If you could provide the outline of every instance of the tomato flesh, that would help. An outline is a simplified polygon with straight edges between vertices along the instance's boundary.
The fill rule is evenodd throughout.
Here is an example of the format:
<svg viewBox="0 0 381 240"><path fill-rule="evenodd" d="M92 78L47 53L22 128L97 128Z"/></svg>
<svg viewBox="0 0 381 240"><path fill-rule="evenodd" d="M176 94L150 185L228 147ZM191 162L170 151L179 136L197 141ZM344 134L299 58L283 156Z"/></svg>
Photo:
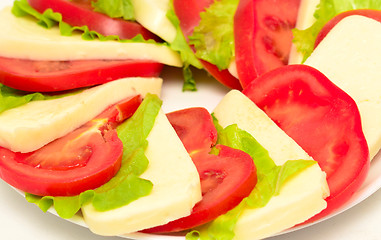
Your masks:
<svg viewBox="0 0 381 240"><path fill-rule="evenodd" d="M188 153L192 154L200 150L209 149L216 144L217 138L217 131L214 126L212 118L208 111L204 108L188 108L167 114L167 117L186 149ZM198 119L198 123L195 124L196 119Z"/></svg>
<svg viewBox="0 0 381 240"><path fill-rule="evenodd" d="M163 65L156 62L141 60L87 60L65 61L42 61L10 58L0 57L0 83L19 90L38 92L49 92L60 91L92 86L127 77L155 77L159 75L162 69Z"/></svg>
<svg viewBox="0 0 381 240"><path fill-rule="evenodd" d="M117 107L115 105L107 110L107 116L103 113L96 118L63 137L49 143L43 147L33 152L25 153L13 152L5 148L0 147L0 177L10 185L23 191L37 195L44 196L69 196L76 195L84 191L96 188L102 185L111 179L117 172L121 165L121 159L123 152L123 145L111 123L120 112L109 110ZM135 111L140 104L141 100L141 96L133 96L120 103L122 105L131 100L130 109L124 108L122 115L128 116Z"/></svg>
<svg viewBox="0 0 381 240"><path fill-rule="evenodd" d="M320 31L315 41L315 49L319 44L325 37L335 25L343 19L348 16L355 15L359 15L371 18L380 22L381 22L381 10L367 9L358 9L354 10L351 10L343 12L337 15L324 25L322 29Z"/></svg>
<svg viewBox="0 0 381 240"><path fill-rule="evenodd" d="M35 9L41 13L50 8L55 12L61 13L63 21L73 26L88 26L89 29L106 36L113 35L117 35L121 39L131 39L140 33L146 41L149 39L160 40L158 37L146 29L138 23L121 19L113 19L104 14L92 10L91 1L76 0L74 1L64 0L28 0L29 4Z"/></svg>
<svg viewBox="0 0 381 240"><path fill-rule="evenodd" d="M235 38L235 50L237 70L242 87L246 88L256 77L269 71L287 64L292 42L292 34L291 30L295 27L300 1L301 0L275 0L271 1L261 0L241 0L236 11L234 22Z"/></svg>
<svg viewBox="0 0 381 240"><path fill-rule="evenodd" d="M180 22L180 27L187 40L192 33L193 33L193 29L198 25L201 19L200 16L200 12L204 11L208 7L215 1L211 0L178 0L174 0L173 3L175 12ZM233 89L237 89L241 90L242 88L239 80L232 75L230 73L228 70L219 70L217 66L206 61L200 60L205 69L217 80L224 85L228 87Z"/></svg>
<svg viewBox="0 0 381 240"><path fill-rule="evenodd" d="M288 65L269 72L254 80L243 92L247 96L255 103L311 156L318 162L322 170L326 172L330 195L326 200L328 205L326 209L309 221L314 221L327 215L344 204L362 184L369 170L369 150L362 129L360 116L357 106L351 97L332 83L324 75L314 68L304 65Z"/></svg>
<svg viewBox="0 0 381 240"><path fill-rule="evenodd" d="M195 205L190 215L168 223L164 225L145 230L144 232L156 233L165 232L176 232L192 228L208 222L225 213L230 210L241 202L243 198L247 197L255 186L257 181L256 170L252 158L245 152L222 145L216 145L216 148L220 150L218 155L209 154L212 146L216 141L216 130L213 124L211 116L205 108L190 108L167 114L168 118L179 136L191 157L198 171L200 177L203 199Z"/></svg>

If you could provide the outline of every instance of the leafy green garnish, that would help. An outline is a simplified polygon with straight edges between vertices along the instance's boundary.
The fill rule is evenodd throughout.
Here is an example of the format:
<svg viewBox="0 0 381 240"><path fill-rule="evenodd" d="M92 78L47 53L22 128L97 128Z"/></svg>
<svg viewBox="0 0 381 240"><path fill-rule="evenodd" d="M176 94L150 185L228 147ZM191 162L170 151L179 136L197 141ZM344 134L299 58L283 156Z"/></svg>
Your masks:
<svg viewBox="0 0 381 240"><path fill-rule="evenodd" d="M316 9L314 16L316 20L313 25L306 29L302 30L294 29L293 32L294 37L293 41L297 48L298 52L302 53L303 57L302 63L310 56L314 48L315 41L318 34L327 22L340 13L351 10L360 9L372 9L381 10L381 2L377 0L321 0Z"/></svg>
<svg viewBox="0 0 381 240"><path fill-rule="evenodd" d="M53 206L60 217L64 218L71 218L85 204L93 204L94 208L100 211L105 211L123 206L139 198L150 194L153 186L151 182L147 180L138 177L145 171L148 166L148 160L144 154L144 152L148 144L146 139L154 124L157 115L161 107L162 102L157 96L148 94L133 116L117 127L117 132L119 137L123 143L123 149L122 166L116 175L108 182L102 186L94 190L88 190L76 196L68 197L55 197L47 196L41 197L26 193L26 199L30 202L37 204L44 212Z"/></svg>
<svg viewBox="0 0 381 240"><path fill-rule="evenodd" d="M198 26L195 27L192 36L189 37L189 43L195 47L196 51L196 56L217 66L220 70L227 69L234 54L234 15L240 0L219 0L221 1L216 1L207 8L206 11L200 13L201 20Z"/></svg>
<svg viewBox="0 0 381 240"><path fill-rule="evenodd" d="M95 1L92 1L91 4L95 11L106 14L108 16L112 18L123 18L124 20L128 20L132 21L135 20L134 8L130 0L99 0Z"/></svg>
<svg viewBox="0 0 381 240"><path fill-rule="evenodd" d="M196 85L190 67L191 66L201 69L204 68L200 62L196 57L192 50L188 44L184 36L180 27L180 22L178 18L175 13L173 6L173 0L170 3L170 8L166 15L167 17L176 29L176 35L174 40L170 44L170 48L180 53L180 56L183 63L184 64L183 71L184 80L183 91L196 91Z"/></svg>
<svg viewBox="0 0 381 240"><path fill-rule="evenodd" d="M242 201L239 205L227 213L218 217L217 219L197 229L192 231L187 234L187 239L192 240L200 239L205 240L218 239L222 239L226 240L234 238L234 228L241 214L245 209L265 207L272 197L278 195L280 190L285 183L304 170L317 162L310 160L290 160L281 166L277 166L270 157L267 151L248 133L238 128L237 125L231 125L223 129L218 123L217 119L213 118L218 132L218 143L242 150L249 154L254 160L257 171L257 183L254 189L249 196Z"/></svg>
<svg viewBox="0 0 381 240"><path fill-rule="evenodd" d="M2 84L0 84L0 113L12 108L15 108L31 101L39 100L43 100L46 98L43 94L39 93L24 93L24 92L13 89Z"/></svg>
<svg viewBox="0 0 381 240"><path fill-rule="evenodd" d="M82 90L80 90L70 91L66 93L54 94L47 94L37 93L39 92L32 93L14 89L2 84L0 84L0 113L1 113L7 110L18 107L32 101L45 100L46 100L63 97L67 96L71 94L77 93Z"/></svg>

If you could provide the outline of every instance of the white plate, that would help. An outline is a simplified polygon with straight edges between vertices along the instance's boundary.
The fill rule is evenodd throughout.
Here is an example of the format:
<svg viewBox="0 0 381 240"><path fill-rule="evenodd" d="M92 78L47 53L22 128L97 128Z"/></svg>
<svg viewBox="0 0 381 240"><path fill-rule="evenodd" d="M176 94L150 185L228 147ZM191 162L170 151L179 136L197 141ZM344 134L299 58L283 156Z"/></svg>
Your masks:
<svg viewBox="0 0 381 240"><path fill-rule="evenodd" d="M302 226L297 229L293 229L273 239L291 239L296 240L307 239L337 239L338 235L342 239L378 239L381 229L377 224L381 219L381 205L376 204L381 201L381 192L377 193L374 197L367 201L376 211L369 210L368 204L356 208L345 215L343 214L327 221L326 220L353 207L367 198L381 188L381 154L379 153L372 162L369 174L366 180L359 191L355 193L352 199L344 206L339 210L322 220L323 222L307 229L299 230L307 226ZM1 236L6 236L6 239L38 239L42 240L47 239L53 240L58 239L105 239L102 237L93 235L87 228L78 227L85 225L81 217L77 217L71 220L72 224L51 214L43 214L36 206L27 203L23 197L15 193L12 188L8 187L5 183L1 182L0 187L0 212L4 217L0 217ZM181 73L178 69L170 68L165 68L163 76L165 79L162 95L164 112L168 112L188 107L200 106L207 108L211 112L221 99L229 90L208 76L202 71L196 71L195 76L197 82L198 92L182 92L181 88L182 86ZM173 239L185 239L181 236L168 236L145 234L138 233L125 236L134 239L144 240ZM0 9L7 5L12 4L12 0L1 0L0 5ZM106 239L119 239L117 237ZM345 228L347 224L351 228ZM363 227L358 229L355 227ZM317 233L320 235L312 235Z"/></svg>

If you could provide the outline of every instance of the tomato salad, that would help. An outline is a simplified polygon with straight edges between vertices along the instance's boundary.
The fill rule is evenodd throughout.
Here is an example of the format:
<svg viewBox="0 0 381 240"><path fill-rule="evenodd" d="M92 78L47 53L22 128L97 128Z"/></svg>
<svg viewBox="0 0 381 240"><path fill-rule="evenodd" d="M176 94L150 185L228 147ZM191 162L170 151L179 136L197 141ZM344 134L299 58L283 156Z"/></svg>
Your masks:
<svg viewBox="0 0 381 240"><path fill-rule="evenodd" d="M242 0L200 1L189 0L185 1L174 0L168 9L173 21L178 23L177 42L167 43L136 22L133 17L127 19L128 7L124 6L124 11L120 16L117 8L109 12L107 1L19 0L17 16L33 14L40 20L58 13L58 25L79 27L71 31L95 32L96 40L111 36L112 41L141 41L150 44L162 44L178 52L184 63L184 76L190 79L190 66L202 67L221 83L229 88L241 90L316 161L327 176L330 195L326 200L327 208L307 221L312 222L328 215L343 206L360 187L368 173L370 163L368 146L362 130L360 114L354 100L316 69L303 65L287 65L295 25L300 4L298 0L279 1L275 6L265 1ZM125 147L116 132L117 126L138 112L139 106L148 104L138 94L118 103L81 127L33 152L20 153L1 147L1 176L3 180L27 193L28 198L40 204L44 197L73 197L79 195L79 201L84 201L87 190L96 189L111 180L123 166L122 158ZM190 215L165 224L142 230L151 233L164 233L192 230L206 223L214 224L215 219L239 208L240 203L256 189L261 169L256 161L257 155L248 152L246 148L235 148L230 143L246 137L241 135L237 140L220 129L218 123L208 111L202 108L192 108L169 113L167 117L194 163L200 176L202 198L192 209ZM136 59L114 60L37 60L0 57L0 79L3 93L16 94L23 99L19 105L34 100L32 92L49 92L54 95L59 91L72 90L106 83L124 77L156 77L160 75L163 63ZM347 15L340 15L326 26L317 37L316 46L337 21ZM380 14L372 9L349 14L359 14L378 19ZM305 169L304 165L279 178L290 179ZM141 197L151 193L150 183L145 182L146 187ZM58 158L56 157L58 149L65 149ZM73 215L82 206L76 206ZM242 130L235 130L234 137ZM17 107L9 106L5 110Z"/></svg>

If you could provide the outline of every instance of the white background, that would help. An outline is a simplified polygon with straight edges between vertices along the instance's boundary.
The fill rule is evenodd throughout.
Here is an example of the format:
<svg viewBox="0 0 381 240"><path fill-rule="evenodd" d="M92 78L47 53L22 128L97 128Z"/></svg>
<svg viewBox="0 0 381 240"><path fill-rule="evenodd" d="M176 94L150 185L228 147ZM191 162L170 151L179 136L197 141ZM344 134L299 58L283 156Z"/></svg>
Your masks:
<svg viewBox="0 0 381 240"><path fill-rule="evenodd" d="M0 239L10 240L29 239L50 240L89 239L96 240L107 239L120 240L123 238L115 237L103 237L94 235L86 228L74 224L59 218L52 214L42 212L34 205L27 202L24 198L0 179ZM316 240L320 239L329 240L345 239L346 240L374 240L381 239L381 190L377 192L356 206L334 217L323 222L298 231L271 238L273 240L284 240L288 239L297 240ZM211 110L220 99L207 92L211 90L218 92L216 96L220 96L228 90L220 86L205 84L202 82L198 85L199 89L199 93L190 93L182 94L180 90L180 84L173 84L173 81L169 80L164 87L163 93L164 103L164 110L167 111L189 106L204 106ZM0 9L7 5L12 4L12 0L0 0ZM172 94L173 92L182 96ZM172 105L173 101L177 104Z"/></svg>

